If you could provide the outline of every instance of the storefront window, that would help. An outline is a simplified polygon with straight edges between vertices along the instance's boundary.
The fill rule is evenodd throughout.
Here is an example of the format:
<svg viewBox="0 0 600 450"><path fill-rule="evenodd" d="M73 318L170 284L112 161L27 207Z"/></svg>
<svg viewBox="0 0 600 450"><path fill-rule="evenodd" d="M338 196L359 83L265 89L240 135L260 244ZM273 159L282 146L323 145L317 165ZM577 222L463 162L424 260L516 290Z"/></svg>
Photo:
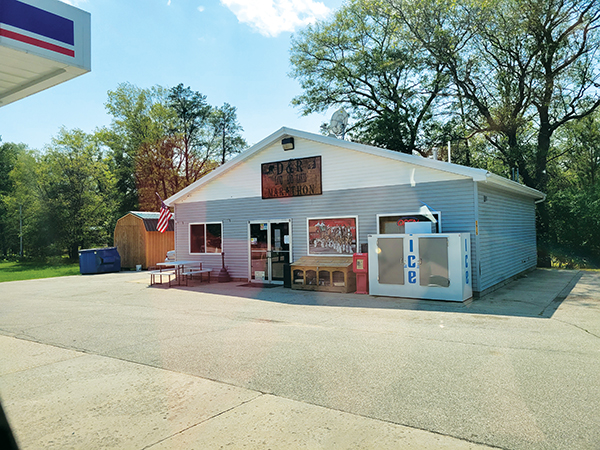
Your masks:
<svg viewBox="0 0 600 450"><path fill-rule="evenodd" d="M190 245L189 249L190 254L221 253L222 249L222 223L201 223L199 224L190 224Z"/></svg>

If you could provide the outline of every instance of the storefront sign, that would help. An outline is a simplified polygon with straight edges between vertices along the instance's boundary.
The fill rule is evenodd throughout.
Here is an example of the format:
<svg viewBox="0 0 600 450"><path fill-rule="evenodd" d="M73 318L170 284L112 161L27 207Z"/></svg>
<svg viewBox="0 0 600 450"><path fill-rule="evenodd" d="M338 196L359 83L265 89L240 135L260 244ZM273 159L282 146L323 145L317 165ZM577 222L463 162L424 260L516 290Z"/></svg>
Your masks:
<svg viewBox="0 0 600 450"><path fill-rule="evenodd" d="M321 163L321 156L312 157L275 162L263 163L261 168L262 199L317 195L322 194Z"/></svg>

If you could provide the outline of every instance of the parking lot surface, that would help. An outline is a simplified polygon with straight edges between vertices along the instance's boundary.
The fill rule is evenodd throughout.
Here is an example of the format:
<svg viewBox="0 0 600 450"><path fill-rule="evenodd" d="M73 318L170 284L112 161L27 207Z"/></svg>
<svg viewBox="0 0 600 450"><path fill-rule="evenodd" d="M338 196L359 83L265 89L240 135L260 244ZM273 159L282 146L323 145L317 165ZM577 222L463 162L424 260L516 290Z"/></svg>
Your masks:
<svg viewBox="0 0 600 450"><path fill-rule="evenodd" d="M148 274L131 272L1 283L0 293L0 398L21 449L54 448L200 449L235 448L487 449L600 449L600 274L596 272L537 270L491 294L466 304L288 290L282 287L268 289L245 287L237 283L215 283L181 287L148 286Z"/></svg>

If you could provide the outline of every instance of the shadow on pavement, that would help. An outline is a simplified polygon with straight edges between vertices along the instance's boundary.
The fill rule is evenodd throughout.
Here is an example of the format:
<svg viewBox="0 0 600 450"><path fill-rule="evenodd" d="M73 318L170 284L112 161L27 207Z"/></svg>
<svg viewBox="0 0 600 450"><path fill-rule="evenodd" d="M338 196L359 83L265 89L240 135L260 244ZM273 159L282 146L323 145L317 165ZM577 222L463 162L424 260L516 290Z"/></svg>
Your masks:
<svg viewBox="0 0 600 450"><path fill-rule="evenodd" d="M239 282L219 283L199 283L187 286L174 286L170 288L198 292L245 298L291 305L362 308L369 308L445 312L492 315L516 316L538 318L550 318L569 294L583 274L578 271L547 269L537 269L529 274L524 275L491 293L463 303L390 297L379 297L367 295L316 292L287 289L282 286L268 289L264 288L248 287ZM153 286L152 289L161 289L163 286Z"/></svg>

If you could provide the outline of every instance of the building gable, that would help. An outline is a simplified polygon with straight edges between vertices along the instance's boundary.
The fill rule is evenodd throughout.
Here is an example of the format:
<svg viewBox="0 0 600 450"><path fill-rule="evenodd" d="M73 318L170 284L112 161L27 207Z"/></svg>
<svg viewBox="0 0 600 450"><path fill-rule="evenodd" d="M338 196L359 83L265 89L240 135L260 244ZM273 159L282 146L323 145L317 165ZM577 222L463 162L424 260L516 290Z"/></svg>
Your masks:
<svg viewBox="0 0 600 450"><path fill-rule="evenodd" d="M266 163L283 162L287 163L290 159L300 159L321 156L321 179L323 192L331 191L395 185L413 185L437 181L463 180L470 177L449 171L438 170L418 163L427 160L417 156L403 155L385 150L372 148L373 152L365 152L370 147L350 143L332 138L316 136L323 139L311 139L312 135L307 133L307 137L294 136L294 149L289 151L282 150L281 139L275 139L258 149L249 149L250 154L243 158L243 164L235 164L235 160L221 167L219 172L183 191L181 195L176 195L167 200L171 203L206 201L240 198L261 197L261 166ZM413 159L414 163L404 161L398 158Z"/></svg>

